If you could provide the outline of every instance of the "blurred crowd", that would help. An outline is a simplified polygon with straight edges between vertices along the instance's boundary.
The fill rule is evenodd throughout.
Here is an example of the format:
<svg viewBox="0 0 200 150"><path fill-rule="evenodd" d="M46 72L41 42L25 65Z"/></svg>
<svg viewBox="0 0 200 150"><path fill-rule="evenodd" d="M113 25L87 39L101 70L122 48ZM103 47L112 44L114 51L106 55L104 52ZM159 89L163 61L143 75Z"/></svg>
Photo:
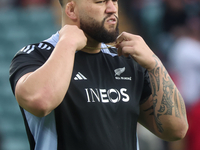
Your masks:
<svg viewBox="0 0 200 150"><path fill-rule="evenodd" d="M52 0L0 0L0 8L4 8L19 7L27 7L40 6L49 5L51 1Z"/></svg>
<svg viewBox="0 0 200 150"><path fill-rule="evenodd" d="M189 130L185 139L177 142L165 142L155 137L139 126L138 130L139 138L141 142L140 144L141 150L199 150L200 144L200 131L198 126L200 121L200 77L199 79L200 71L200 0L123 0L119 2L120 6L124 12L123 16L129 19L124 21L123 25L132 25L134 33L142 36L150 47L158 56L162 61L166 67L180 91L186 103L189 126ZM16 7L24 8L33 7L48 6L57 7L58 6L55 0L0 0L0 8L11 8L11 10ZM58 11L54 11L58 17ZM56 31L52 31L53 34Z"/></svg>
<svg viewBox="0 0 200 150"><path fill-rule="evenodd" d="M163 145L159 146L158 139L149 137L149 142L146 135L148 134L147 130L144 134L145 129L139 130L139 133L142 133L140 138L143 142L142 146L146 146L148 150L150 145L157 145L158 150L162 149L169 150L198 150L200 146L200 131L198 128L198 122L200 122L200 77L199 79L200 71L200 4L200 0L123 0L122 5L126 8L126 12L130 19L137 29L137 34L141 34L147 43L155 53L159 56L166 67L181 93L185 101L187 110L187 114L189 123L189 129L185 139L177 142L163 142Z"/></svg>

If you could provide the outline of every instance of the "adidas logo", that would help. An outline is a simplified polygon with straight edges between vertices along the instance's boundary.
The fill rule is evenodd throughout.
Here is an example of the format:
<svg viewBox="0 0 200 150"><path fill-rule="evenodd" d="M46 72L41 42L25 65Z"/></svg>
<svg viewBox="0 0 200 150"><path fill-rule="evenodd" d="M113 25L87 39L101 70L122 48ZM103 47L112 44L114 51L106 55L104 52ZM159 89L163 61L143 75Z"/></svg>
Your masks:
<svg viewBox="0 0 200 150"><path fill-rule="evenodd" d="M87 80L87 78L79 72L78 72L74 78L74 80Z"/></svg>
<svg viewBox="0 0 200 150"><path fill-rule="evenodd" d="M51 46L48 46L48 45L44 43L40 43L38 46L39 48L47 50L51 50Z"/></svg>
<svg viewBox="0 0 200 150"><path fill-rule="evenodd" d="M33 50L34 52L35 46L36 45L27 45L29 46L25 47L19 51L21 51L24 52L28 54L30 54Z"/></svg>
<svg viewBox="0 0 200 150"><path fill-rule="evenodd" d="M25 53L29 54L33 51L35 50L36 45L29 45L25 47L20 50L21 52L25 52ZM37 46L40 48L46 50L51 50L51 46L48 46L48 45L44 43L41 43Z"/></svg>

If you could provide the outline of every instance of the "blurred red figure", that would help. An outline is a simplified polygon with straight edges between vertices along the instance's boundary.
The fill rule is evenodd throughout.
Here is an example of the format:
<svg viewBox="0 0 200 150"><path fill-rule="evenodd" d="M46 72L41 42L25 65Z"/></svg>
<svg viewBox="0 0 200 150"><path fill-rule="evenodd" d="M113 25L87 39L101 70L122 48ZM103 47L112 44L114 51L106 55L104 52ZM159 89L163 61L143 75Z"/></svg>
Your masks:
<svg viewBox="0 0 200 150"><path fill-rule="evenodd" d="M200 115L200 100L198 100L198 102L194 105L193 106L191 109L190 113L188 115L189 128L188 131L186 138L187 144L187 149L185 150L199 150L200 144L200 131L199 127L200 121L199 117Z"/></svg>
<svg viewBox="0 0 200 150"><path fill-rule="evenodd" d="M195 16L193 16L188 19L186 25L186 35L181 37L177 39L175 44L171 49L169 56L169 66L171 66L172 72L175 77L175 81L178 87L184 98L186 104L189 127L188 132L184 140L177 143L170 143L170 150L199 150L200 144L200 132L199 128L200 118L200 82L199 78L200 70L200 62L199 58L200 54L200 15L198 14ZM177 145L179 145L180 149L176 149Z"/></svg>

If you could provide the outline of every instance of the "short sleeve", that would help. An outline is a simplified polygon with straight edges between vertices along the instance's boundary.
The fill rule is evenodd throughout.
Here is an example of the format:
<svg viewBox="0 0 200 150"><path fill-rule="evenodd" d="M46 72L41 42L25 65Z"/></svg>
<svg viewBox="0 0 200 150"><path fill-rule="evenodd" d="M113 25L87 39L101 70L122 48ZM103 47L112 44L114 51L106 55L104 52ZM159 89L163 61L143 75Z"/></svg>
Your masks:
<svg viewBox="0 0 200 150"><path fill-rule="evenodd" d="M152 94L152 90L151 89L149 75L146 69L144 72L144 81L142 93L140 101L140 104L144 103L147 98Z"/></svg>
<svg viewBox="0 0 200 150"><path fill-rule="evenodd" d="M15 93L15 87L18 80L24 75L30 72L32 72L36 70L42 66L46 61L49 57L53 49L53 47L51 44L47 43L44 42L43 45L45 44L47 45L45 49L42 49L38 47L42 43L29 45L21 49L14 57L11 63L9 72L10 76L9 78L11 86L13 93Z"/></svg>

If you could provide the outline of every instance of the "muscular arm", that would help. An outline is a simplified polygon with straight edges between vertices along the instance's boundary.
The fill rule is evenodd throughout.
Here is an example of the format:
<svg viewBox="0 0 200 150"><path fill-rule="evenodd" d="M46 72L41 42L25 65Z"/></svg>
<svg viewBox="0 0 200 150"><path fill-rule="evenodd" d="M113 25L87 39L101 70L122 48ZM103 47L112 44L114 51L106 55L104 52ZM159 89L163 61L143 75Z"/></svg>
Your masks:
<svg viewBox="0 0 200 150"><path fill-rule="evenodd" d="M141 106L141 108L139 122L147 128L152 132L161 138L169 141L178 140L184 137L186 133L188 127L187 122L185 106L183 99L175 85L170 77L167 72L165 68L160 61L155 55L153 55L155 62L155 66L153 69L149 69L148 72L149 73L152 90L152 94L148 100L144 103Z"/></svg>
<svg viewBox="0 0 200 150"><path fill-rule="evenodd" d="M86 44L86 38L82 31L75 26L65 26L60 32L60 39L51 55L44 65L43 64L40 68L33 72L26 74L19 79L15 88L15 95L18 102L20 106L36 116L42 117L48 114L59 105L62 101L68 89L71 77L74 61L75 51L83 48Z"/></svg>
<svg viewBox="0 0 200 150"><path fill-rule="evenodd" d="M118 55L131 56L135 60L143 67L147 69L150 77L150 81L152 89L152 94L147 101L143 103L140 107L141 111L140 110L139 122L153 133L163 139L169 141L176 140L180 139L184 137L187 131L188 127L186 116L185 105L183 100L178 90L168 74L165 68L159 59L155 55L145 42L142 37L128 33L124 32L117 38Z"/></svg>

